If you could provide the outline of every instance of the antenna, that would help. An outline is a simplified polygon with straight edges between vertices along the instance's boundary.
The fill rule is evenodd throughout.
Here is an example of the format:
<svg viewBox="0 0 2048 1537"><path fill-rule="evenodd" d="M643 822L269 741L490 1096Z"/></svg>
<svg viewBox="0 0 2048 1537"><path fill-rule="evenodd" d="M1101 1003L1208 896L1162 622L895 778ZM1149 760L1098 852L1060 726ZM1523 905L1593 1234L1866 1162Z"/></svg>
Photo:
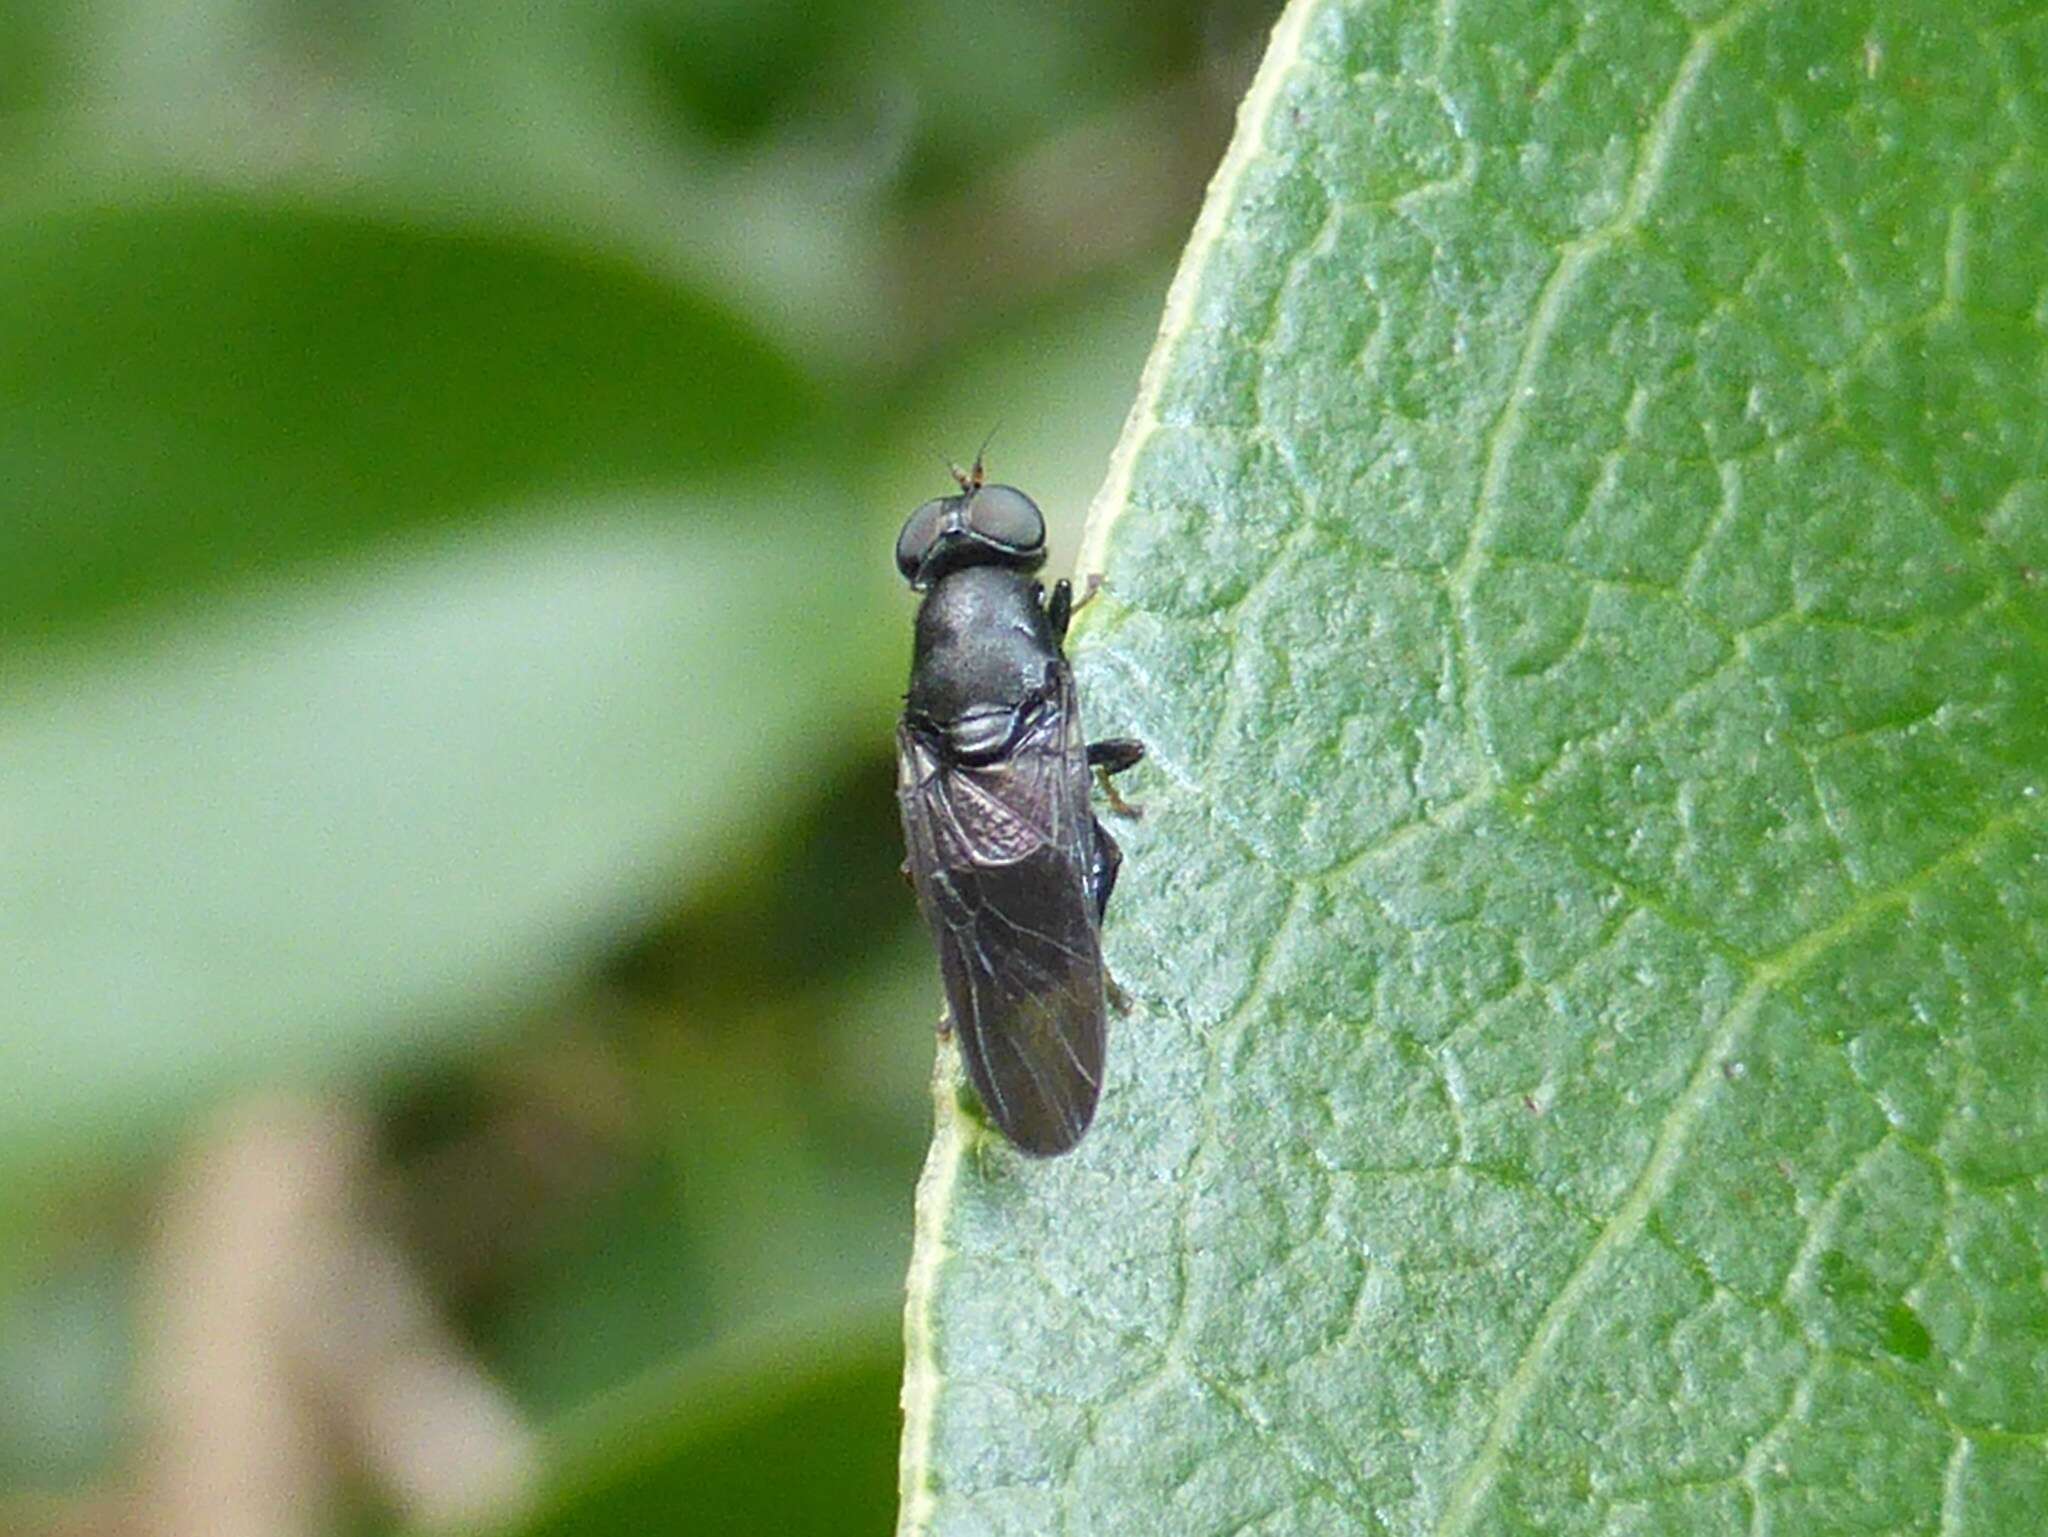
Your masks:
<svg viewBox="0 0 2048 1537"><path fill-rule="evenodd" d="M978 449L970 474L971 485L963 488L971 490L977 489L985 482L984 463L986 449L998 430L996 426L992 426Z"/></svg>

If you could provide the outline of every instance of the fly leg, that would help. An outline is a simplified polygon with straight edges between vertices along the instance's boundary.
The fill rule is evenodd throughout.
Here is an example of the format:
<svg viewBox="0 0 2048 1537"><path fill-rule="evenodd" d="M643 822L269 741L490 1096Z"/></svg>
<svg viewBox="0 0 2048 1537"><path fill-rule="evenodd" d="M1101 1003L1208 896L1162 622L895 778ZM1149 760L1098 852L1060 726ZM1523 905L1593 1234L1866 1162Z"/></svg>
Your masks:
<svg viewBox="0 0 2048 1537"><path fill-rule="evenodd" d="M1122 817L1134 819L1142 815L1142 809L1126 802L1111 781L1110 776L1124 772L1141 761L1146 751L1142 742L1131 738L1112 738L1090 743L1086 750L1087 764L1095 770L1097 783L1113 813Z"/></svg>
<svg viewBox="0 0 2048 1537"><path fill-rule="evenodd" d="M1064 642L1073 610L1076 606L1073 599L1071 582L1063 578L1056 582L1046 607L1048 626L1057 645Z"/></svg>
<svg viewBox="0 0 2048 1537"><path fill-rule="evenodd" d="M1102 921L1109 900L1115 886L1122 859L1121 850L1113 836L1098 818L1092 818L1094 834L1094 854L1090 872L1090 889L1096 903L1098 924ZM1105 985L1108 1001L1119 1014L1129 1013L1131 998L1116 982L1114 978L1105 974Z"/></svg>
<svg viewBox="0 0 2048 1537"><path fill-rule="evenodd" d="M1047 605L1048 624L1056 642L1063 644L1072 614L1094 599L1102 585L1101 573L1093 573L1086 579L1081 596L1077 600L1073 594L1072 582L1064 578L1056 582Z"/></svg>
<svg viewBox="0 0 2048 1537"><path fill-rule="evenodd" d="M1143 742L1133 738L1108 738L1089 744L1086 750L1088 765L1107 775L1119 774L1135 766L1146 755Z"/></svg>
<svg viewBox="0 0 2048 1537"><path fill-rule="evenodd" d="M1099 818L1093 818L1094 853L1090 871L1090 887L1097 909L1098 924L1102 921L1111 894L1115 886L1122 859L1119 845Z"/></svg>

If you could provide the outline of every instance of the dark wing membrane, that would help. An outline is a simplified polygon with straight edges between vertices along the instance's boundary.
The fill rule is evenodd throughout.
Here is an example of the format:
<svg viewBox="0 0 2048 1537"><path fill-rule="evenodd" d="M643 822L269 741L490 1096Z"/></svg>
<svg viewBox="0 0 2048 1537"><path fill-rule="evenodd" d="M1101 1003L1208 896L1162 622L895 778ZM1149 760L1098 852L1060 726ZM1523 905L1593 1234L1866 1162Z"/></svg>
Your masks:
<svg viewBox="0 0 2048 1537"><path fill-rule="evenodd" d="M1084 748L1079 739L1070 680L1061 668L1060 687L1041 705L1014 751L995 764L949 765L909 727L899 729L899 794L912 875L922 911L935 937L947 999L971 1080L997 1125L1020 1150L1041 1156L1065 1152L1077 1143L1092 1119L1102 1083L1106 1032L1104 972L1088 878L1092 826Z"/></svg>

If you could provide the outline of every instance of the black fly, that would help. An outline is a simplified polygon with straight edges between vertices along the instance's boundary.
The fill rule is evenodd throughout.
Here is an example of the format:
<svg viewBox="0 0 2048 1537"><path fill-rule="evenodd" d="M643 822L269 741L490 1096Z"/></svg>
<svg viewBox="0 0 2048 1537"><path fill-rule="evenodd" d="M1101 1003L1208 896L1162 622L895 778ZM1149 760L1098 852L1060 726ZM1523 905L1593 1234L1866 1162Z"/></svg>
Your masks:
<svg viewBox="0 0 2048 1537"><path fill-rule="evenodd" d="M915 590L922 591L909 691L898 735L898 793L908 852L906 867L938 949L948 1010L972 1082L994 1123L1019 1150L1044 1157L1075 1147L1093 1118L1104 1073L1107 983L1098 931L1121 861L1117 845L1090 808L1090 769L1106 776L1136 764L1144 747L1126 738L1083 744L1072 673L1061 648L1074 602L1070 584L1062 579L1048 596L1032 575L1045 560L1045 525L1037 506L1017 488L984 483L979 457L969 475L955 471L961 494L928 501L910 516L898 537L896 565Z"/></svg>

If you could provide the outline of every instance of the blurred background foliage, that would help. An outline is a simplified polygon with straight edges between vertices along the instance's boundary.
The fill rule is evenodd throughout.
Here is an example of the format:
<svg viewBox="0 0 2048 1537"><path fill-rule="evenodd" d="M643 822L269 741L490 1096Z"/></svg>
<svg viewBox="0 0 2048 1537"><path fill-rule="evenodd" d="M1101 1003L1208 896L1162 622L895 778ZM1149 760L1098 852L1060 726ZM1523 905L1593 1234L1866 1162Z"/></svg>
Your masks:
<svg viewBox="0 0 2048 1537"><path fill-rule="evenodd" d="M899 1290L927 1115L936 979L899 877L889 750L912 610L887 557L898 521L994 428L991 464L1046 505L1064 562L1133 390L1168 274L1271 15L1269 1L643 0L513 8L461 0L19 0L0 6L0 1418L0 1529L227 1534L519 1521L571 1531L881 1529L893 1507Z"/></svg>

